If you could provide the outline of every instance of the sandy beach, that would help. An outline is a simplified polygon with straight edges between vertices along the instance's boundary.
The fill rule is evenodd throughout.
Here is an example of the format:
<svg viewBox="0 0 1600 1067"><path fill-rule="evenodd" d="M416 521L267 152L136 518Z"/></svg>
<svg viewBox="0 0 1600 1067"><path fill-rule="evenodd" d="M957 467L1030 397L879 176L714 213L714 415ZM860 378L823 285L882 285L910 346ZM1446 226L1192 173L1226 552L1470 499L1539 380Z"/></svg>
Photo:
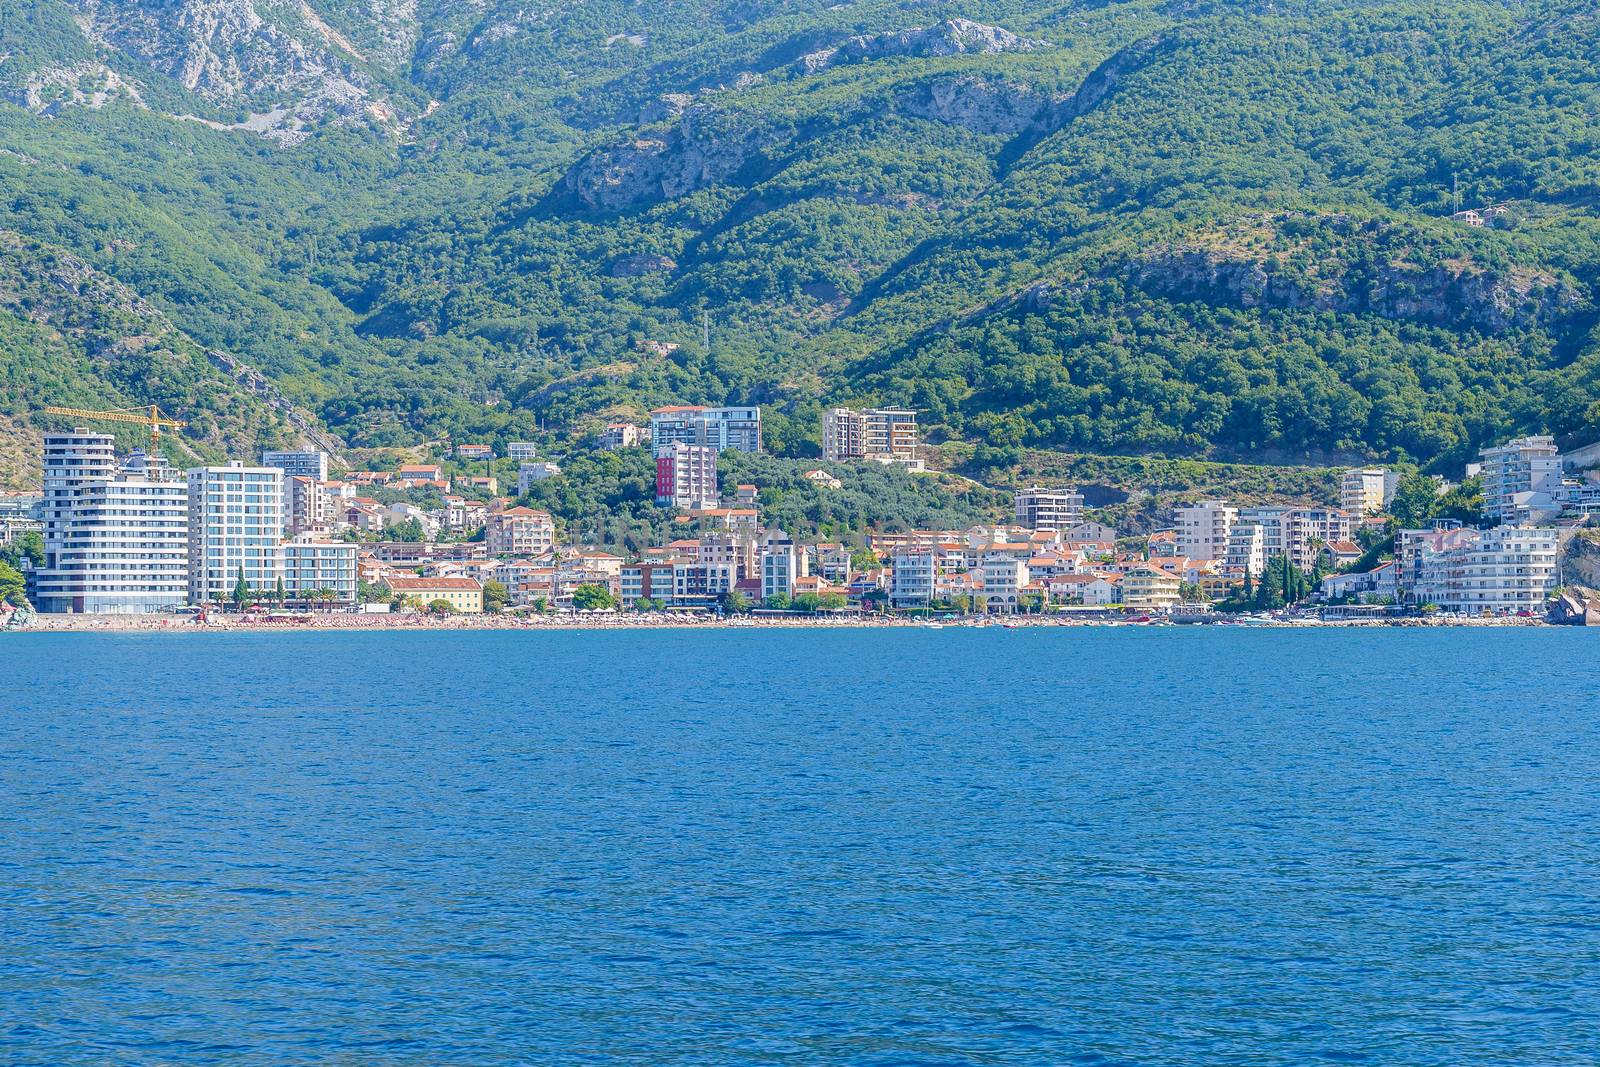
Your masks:
<svg viewBox="0 0 1600 1067"><path fill-rule="evenodd" d="M171 633L346 631L434 631L722 629L820 629L1118 627L1179 627L1168 621L1121 619L1109 615L1079 616L1004 616L933 619L874 615L733 617L667 613L591 613L457 615L320 613L286 618L238 615L213 616L203 623L193 616L38 615L23 625L0 633ZM1546 626L1544 619L1519 617L1467 618L1420 618L1333 620L1299 618L1248 623L1235 621L1209 623L1239 628L1460 627Z"/></svg>

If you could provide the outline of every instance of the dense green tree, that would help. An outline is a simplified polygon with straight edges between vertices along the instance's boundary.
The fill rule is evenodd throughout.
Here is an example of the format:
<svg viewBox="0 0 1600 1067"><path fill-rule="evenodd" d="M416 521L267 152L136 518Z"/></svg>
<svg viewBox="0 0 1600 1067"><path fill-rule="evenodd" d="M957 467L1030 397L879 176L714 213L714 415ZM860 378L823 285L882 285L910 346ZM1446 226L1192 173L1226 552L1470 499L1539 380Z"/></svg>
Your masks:
<svg viewBox="0 0 1600 1067"><path fill-rule="evenodd" d="M426 533L421 521L415 518L409 518L386 528L385 535L388 539L399 542L412 543L420 543L426 539Z"/></svg>
<svg viewBox="0 0 1600 1067"><path fill-rule="evenodd" d="M822 604L820 595L812 592L806 592L794 596L789 605L791 609L809 614L816 614L821 610Z"/></svg>
<svg viewBox="0 0 1600 1067"><path fill-rule="evenodd" d="M572 602L574 609L583 611L612 610L617 606L617 601L611 592L604 586L596 584L582 584L573 591Z"/></svg>
<svg viewBox="0 0 1600 1067"><path fill-rule="evenodd" d="M509 592L503 583L493 580L489 580L483 583L482 593L485 609L491 612L499 612L504 610L509 602Z"/></svg>
<svg viewBox="0 0 1600 1067"><path fill-rule="evenodd" d="M0 562L0 600L18 607L25 603L25 579L23 574L8 563Z"/></svg>
<svg viewBox="0 0 1600 1067"><path fill-rule="evenodd" d="M0 561L21 571L25 566L36 568L43 565L45 558L43 535L37 531L30 529L12 540L0 545Z"/></svg>

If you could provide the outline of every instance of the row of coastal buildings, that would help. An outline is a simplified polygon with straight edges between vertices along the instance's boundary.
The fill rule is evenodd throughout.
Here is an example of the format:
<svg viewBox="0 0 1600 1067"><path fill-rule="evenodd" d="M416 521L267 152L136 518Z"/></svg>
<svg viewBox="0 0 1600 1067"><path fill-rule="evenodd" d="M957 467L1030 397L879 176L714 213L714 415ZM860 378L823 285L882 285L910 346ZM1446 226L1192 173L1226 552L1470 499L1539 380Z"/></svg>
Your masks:
<svg viewBox="0 0 1600 1067"><path fill-rule="evenodd" d="M1237 508L1219 499L1179 507L1175 524L1119 551L1116 530L1085 519L1083 495L1071 489L1030 486L1014 492L1014 526L965 532L960 535L901 535L876 540L875 545L894 540L891 603L902 610L930 604L966 603L993 613L1048 606L1122 609L1145 612L1169 611L1184 601L1220 601L1263 572L1273 556L1283 555L1305 570L1332 551L1342 560L1360 556L1350 541L1362 519L1358 513L1322 506L1273 506Z"/></svg>
<svg viewBox="0 0 1600 1067"><path fill-rule="evenodd" d="M600 550L560 546L551 514L501 498L490 444L462 443L453 449L464 473L449 474L441 463L409 463L387 471L357 471L330 478L328 454L317 451L268 451L257 466L239 462L177 470L158 454L117 454L113 436L80 428L44 438L42 492L0 497L0 542L31 530L42 534L45 558L27 574L30 601L43 613L137 614L232 602L241 585L253 596L286 606L354 607L363 582L427 604L442 599L458 610L479 610L486 583L501 582L514 603L564 603L581 584L603 585L621 598L703 606L736 587L766 599L818 591L827 551L799 547L756 523L754 486L740 486L723 507L715 457L728 450L762 452L761 408L692 406L657 409L646 427L610 425L597 442L602 449L654 447L659 502L680 509L690 530L705 530L703 543L690 537L632 564ZM869 459L920 467L914 412L838 409L824 416L833 459ZM540 460L534 442L511 442L506 455L517 462L517 494L561 473L559 464ZM478 460L487 462L482 475L470 473Z"/></svg>
<svg viewBox="0 0 1600 1067"><path fill-rule="evenodd" d="M28 517L43 536L44 559L27 573L30 599L40 612L130 614L169 611L185 605L225 603L242 581L255 593L281 594L285 603L354 602L357 585L357 548L351 544L291 534L285 523L285 471L277 467L250 467L239 463L174 470L163 457L137 451L119 459L112 435L78 429L44 436L43 488Z"/></svg>
<svg viewBox="0 0 1600 1067"><path fill-rule="evenodd" d="M1528 436L1482 449L1479 463L1467 465L1467 476L1482 478L1485 524L1482 528L1442 520L1420 529L1398 529L1391 558L1367 570L1330 575L1322 581L1321 596L1331 602L1394 606L1402 609L1432 608L1459 615L1541 614L1553 593L1564 584L1561 565L1563 539L1576 527L1591 523L1600 512L1600 445L1562 454L1551 436Z"/></svg>
<svg viewBox="0 0 1600 1067"><path fill-rule="evenodd" d="M1353 569L1367 554L1362 546L1382 542L1399 479L1396 472L1380 468L1348 469L1341 478L1339 506L1291 504L1238 507L1213 498L1177 507L1172 528L1150 534L1139 551L1112 552L1108 531L1081 522L1083 498L1070 490L1029 488L1015 494L1017 529L1030 532L1011 543L960 538L916 545L894 557L892 602L898 607L954 600L963 595L987 610L1009 610L1018 603L1112 606L1144 611L1170 611L1185 601L1221 601L1258 581L1278 556L1302 572L1328 571L1317 594L1326 603L1392 606L1396 610L1429 608L1464 615L1541 613L1561 581L1561 541L1573 527L1593 522L1600 509L1600 445L1561 455L1551 437L1534 435L1486 448L1466 475L1483 479L1485 524L1481 529L1446 520L1395 532L1393 557L1360 572ZM1060 531L1054 544L1042 531Z"/></svg>
<svg viewBox="0 0 1600 1067"><path fill-rule="evenodd" d="M44 558L26 572L29 600L42 613L144 614L235 603L239 594L286 608L354 609L364 584L380 596L470 612L482 611L486 570L456 565L475 559L551 559L556 548L556 525L550 513L515 505L503 496L486 501L452 494L452 482L437 464L409 464L395 471L353 473L330 479L328 453L317 451L267 451L258 466L237 462L176 470L163 457L138 451L119 457L112 436L80 428L44 436L42 492L0 499L0 542L34 530L42 536ZM398 501L385 504L365 494L377 487L431 491L443 504L426 508Z"/></svg>
<svg viewBox="0 0 1600 1067"><path fill-rule="evenodd" d="M0 498L0 541L31 525L44 533L45 560L28 574L31 598L40 611L130 613L229 603L239 585L287 606L356 607L363 585L395 599L471 612L484 609L484 590L500 586L507 606L569 606L585 586L605 588L622 606L714 611L734 597L775 608L804 601L829 607L880 605L911 611L945 605L999 613L1045 607L1165 611L1185 601L1221 600L1259 578L1278 556L1302 570L1331 569L1321 591L1327 600L1426 605L1472 613L1535 610L1557 582L1558 523L1584 518L1600 507L1600 485L1574 474L1600 457L1558 456L1549 438L1529 438L1484 450L1481 468L1492 525L1484 530L1449 524L1399 532L1394 559L1361 573L1348 573L1388 511L1398 480L1382 468L1345 473L1339 505L1234 506L1225 500L1203 500L1178 508L1173 526L1132 544L1086 515L1083 495L1067 487L1029 486L1015 491L1011 522L956 529L872 532L864 546L800 542L763 522L756 485L719 486L717 456L763 448L759 407L676 407L657 410L633 435L609 427L602 446L653 448L658 502L676 509L672 537L627 559L594 545L562 544L552 514L497 496L492 474L447 476L441 465L421 463L330 478L327 455L312 451L268 452L259 465L224 464L179 471L140 451L118 458L111 436L78 429L45 438L43 491L25 512ZM823 434L830 458L920 467L913 411L837 409L826 414ZM519 482L539 460L531 443L521 443ZM385 489L420 489L427 505L396 500ZM487 446L457 446L464 461L495 457Z"/></svg>
<svg viewBox="0 0 1600 1067"><path fill-rule="evenodd" d="M1018 495L1018 525L874 535L866 548L830 542L802 543L762 522L757 486L738 484L725 499L709 487L678 502L672 538L629 559L590 545L563 545L551 513L503 498L469 499L438 464L408 464L396 470L329 476L328 455L313 451L267 452L259 464L231 463L175 470L162 457L138 451L119 457L112 435L77 429L45 436L42 491L23 509L0 505L7 536L34 528L43 535L44 559L28 573L30 599L42 613L136 614L230 604L242 585L250 598L288 607L355 608L364 586L393 598L473 612L484 609L483 590L498 582L510 607L571 605L583 586L599 586L627 608L649 605L680 610L715 610L736 594L746 602L775 607L812 600L827 607L914 600L915 556L924 547L936 553L939 593L954 593L946 578L959 574L973 601L996 610L1014 610L1028 592L1057 577L1052 592L1081 602L1116 601L1121 595L1067 576L1088 576L1089 562L1104 559L1103 572L1115 571L1114 531L1082 519L1082 498L1066 491L1033 490ZM760 449L759 410L678 409L658 412L651 430L663 448ZM425 507L368 496L380 488L421 490L443 506ZM899 430L884 445L915 456L906 431ZM657 451L658 473L672 453Z"/></svg>

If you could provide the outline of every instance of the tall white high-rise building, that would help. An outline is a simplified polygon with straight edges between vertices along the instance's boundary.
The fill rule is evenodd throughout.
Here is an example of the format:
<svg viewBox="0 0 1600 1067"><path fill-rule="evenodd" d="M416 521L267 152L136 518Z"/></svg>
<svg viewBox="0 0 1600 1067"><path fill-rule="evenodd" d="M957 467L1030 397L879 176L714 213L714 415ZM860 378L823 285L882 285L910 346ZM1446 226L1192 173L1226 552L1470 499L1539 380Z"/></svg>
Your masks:
<svg viewBox="0 0 1600 1067"><path fill-rule="evenodd" d="M1233 578L1254 578L1264 572L1267 560L1266 531L1262 526L1252 523L1234 522L1230 529L1229 537L1224 557L1224 573Z"/></svg>
<svg viewBox="0 0 1600 1067"><path fill-rule="evenodd" d="M1204 500L1195 504L1181 506L1176 509L1176 552L1180 556L1196 560L1225 560L1232 529L1238 518L1238 510L1222 500Z"/></svg>
<svg viewBox="0 0 1600 1067"><path fill-rule="evenodd" d="M1336 541L1351 541L1359 518L1338 508L1316 507L1262 506L1240 510L1236 525L1254 525L1262 530L1264 537L1264 554L1267 561L1284 554L1294 566L1302 570L1309 570L1314 566L1323 546Z"/></svg>
<svg viewBox="0 0 1600 1067"><path fill-rule="evenodd" d="M283 470L275 467L246 467L239 463L189 469L189 597L194 604L229 602L241 574L252 592L272 593L284 576L283 531Z"/></svg>
<svg viewBox="0 0 1600 1067"><path fill-rule="evenodd" d="M805 576L804 556L785 532L778 530L769 531L761 550L761 594L763 601L775 597L793 597L795 578Z"/></svg>
<svg viewBox="0 0 1600 1067"><path fill-rule="evenodd" d="M656 497L658 503L683 508L698 507L715 508L720 498L717 465L717 451L707 446L677 443L656 446Z"/></svg>
<svg viewBox="0 0 1600 1067"><path fill-rule="evenodd" d="M45 563L34 574L34 601L40 612L130 614L167 611L184 603L187 590L187 488L161 457L135 452L120 469L116 466L112 436L80 429L46 436L44 454Z"/></svg>
<svg viewBox="0 0 1600 1067"><path fill-rule="evenodd" d="M1562 464L1553 438L1548 436L1531 436L1511 441L1501 446L1481 450L1484 508L1486 515L1506 523L1528 522L1538 511L1553 510L1555 493L1561 488Z"/></svg>

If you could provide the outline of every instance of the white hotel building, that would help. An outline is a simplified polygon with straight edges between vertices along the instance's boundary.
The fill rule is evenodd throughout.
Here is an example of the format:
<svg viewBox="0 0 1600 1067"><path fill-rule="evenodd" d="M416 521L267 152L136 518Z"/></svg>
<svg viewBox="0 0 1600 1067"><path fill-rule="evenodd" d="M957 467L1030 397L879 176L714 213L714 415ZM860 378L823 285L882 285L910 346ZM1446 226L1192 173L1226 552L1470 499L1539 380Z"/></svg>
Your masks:
<svg viewBox="0 0 1600 1067"><path fill-rule="evenodd" d="M272 592L284 577L284 558L281 542L283 523L283 471L275 467L246 467L237 462L222 466L195 468L188 471L189 511L189 598L195 604L224 603L230 600L241 573L251 591Z"/></svg>
<svg viewBox="0 0 1600 1067"><path fill-rule="evenodd" d="M1413 604L1434 604L1446 611L1475 615L1484 613L1505 614L1520 611L1542 611L1556 580L1559 530L1502 526L1484 532L1463 531L1458 545L1436 552L1424 543L1418 555L1407 599Z"/></svg>
<svg viewBox="0 0 1600 1067"><path fill-rule="evenodd" d="M137 614L169 610L185 603L187 588L187 489L161 458L135 453L118 469L112 435L80 430L46 435L44 447L44 565L34 573L34 602L42 613Z"/></svg>

